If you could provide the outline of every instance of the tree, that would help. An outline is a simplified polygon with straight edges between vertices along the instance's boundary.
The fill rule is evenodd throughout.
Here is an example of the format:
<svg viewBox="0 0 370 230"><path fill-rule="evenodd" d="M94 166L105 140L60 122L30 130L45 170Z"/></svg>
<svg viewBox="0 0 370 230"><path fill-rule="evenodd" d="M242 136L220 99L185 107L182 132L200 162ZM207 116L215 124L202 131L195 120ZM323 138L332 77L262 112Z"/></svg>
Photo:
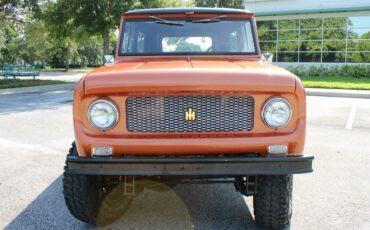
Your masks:
<svg viewBox="0 0 370 230"><path fill-rule="evenodd" d="M196 0L195 2L196 6L201 7L214 7L229 8L233 8L244 9L245 7L243 1L244 0Z"/></svg>
<svg viewBox="0 0 370 230"><path fill-rule="evenodd" d="M0 22L2 21L6 21L23 22L22 18L23 18L24 13L29 12L36 13L34 14L39 14L40 12L40 8L38 2L38 0L1 0L0 3Z"/></svg>
<svg viewBox="0 0 370 230"><path fill-rule="evenodd" d="M355 50L355 51L348 54L349 58L351 62L362 63L369 63L370 61L370 32L369 32L362 34L359 40L352 41L353 50Z"/></svg>
<svg viewBox="0 0 370 230"><path fill-rule="evenodd" d="M18 45L16 41L19 41L22 33L25 27L27 22L26 18L32 14L39 11L39 7L36 0L1 0L0 3L0 63L16 61L19 57L12 51L18 51L17 47Z"/></svg>
<svg viewBox="0 0 370 230"><path fill-rule="evenodd" d="M75 27L84 27L87 32L92 35L101 35L103 42L103 54L110 54L110 48L109 43L110 37L110 33L118 28L122 13L134 9L147 8L170 7L181 6L190 4L189 1L163 0L128 0L124 1L120 0L107 0L103 1L97 0L83 0L77 1L59 0L69 12L72 20Z"/></svg>
<svg viewBox="0 0 370 230"><path fill-rule="evenodd" d="M68 71L69 69L70 61L72 57L77 51L78 47L78 43L82 41L84 31L80 28L76 28L68 6L67 1L58 1L55 3L50 3L46 5L43 10L42 18L44 19L52 41L55 48L62 52L65 62L65 70Z"/></svg>
<svg viewBox="0 0 370 230"><path fill-rule="evenodd" d="M69 63L85 65L100 65L104 54L111 53L117 38L113 32L118 29L122 13L128 10L146 8L165 7L190 6L194 4L194 0L103 0L105 1L96 0L0 0L0 63L10 63L17 64L25 62L30 64L35 63L43 63L52 62L60 65L64 63L67 71L69 68ZM102 51L104 46L104 53Z"/></svg>

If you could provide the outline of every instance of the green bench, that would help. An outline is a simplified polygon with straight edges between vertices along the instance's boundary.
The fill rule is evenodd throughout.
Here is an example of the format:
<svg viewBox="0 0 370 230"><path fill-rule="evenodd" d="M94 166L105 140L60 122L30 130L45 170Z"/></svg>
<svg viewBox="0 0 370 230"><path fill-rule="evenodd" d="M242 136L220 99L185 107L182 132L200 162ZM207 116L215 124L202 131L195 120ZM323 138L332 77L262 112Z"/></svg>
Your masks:
<svg viewBox="0 0 370 230"><path fill-rule="evenodd" d="M2 70L1 75L6 79L9 77L13 77L14 81L16 77L33 77L34 81L37 75L38 77L40 74L40 69L41 69L39 65L4 65L2 68Z"/></svg>

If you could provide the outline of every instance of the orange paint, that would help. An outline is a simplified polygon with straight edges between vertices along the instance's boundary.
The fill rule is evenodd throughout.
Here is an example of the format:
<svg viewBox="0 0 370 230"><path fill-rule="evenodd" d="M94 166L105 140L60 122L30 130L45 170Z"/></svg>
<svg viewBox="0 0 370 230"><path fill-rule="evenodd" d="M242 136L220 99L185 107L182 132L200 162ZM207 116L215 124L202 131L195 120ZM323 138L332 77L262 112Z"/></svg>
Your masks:
<svg viewBox="0 0 370 230"><path fill-rule="evenodd" d="M100 147L107 146L112 147L114 156L120 156L126 154L220 154L253 153L266 154L268 145L288 144L289 156L302 155L305 140L306 118L306 104L305 93L302 83L295 75L279 67L259 62L260 55L225 55L213 56L209 55L177 56L120 56L116 55L115 64L99 68L86 75L76 86L74 98L74 128L77 148L80 156L91 156L91 147L96 146ZM249 95L254 97L254 128L249 132L201 133L134 133L127 130L126 123L125 102L128 96L166 96L164 95L181 96L208 95ZM113 129L103 132L97 130L88 122L87 111L90 103L99 98L109 99L117 105L119 112L119 121ZM286 98L292 106L292 118L288 125L278 130L273 130L265 125L261 116L261 110L267 100L276 96ZM220 14L159 14L155 16L164 18L177 17L187 17L206 18L218 16ZM228 17L249 18L254 14L232 14ZM123 19L128 18L146 18L148 15L123 15Z"/></svg>

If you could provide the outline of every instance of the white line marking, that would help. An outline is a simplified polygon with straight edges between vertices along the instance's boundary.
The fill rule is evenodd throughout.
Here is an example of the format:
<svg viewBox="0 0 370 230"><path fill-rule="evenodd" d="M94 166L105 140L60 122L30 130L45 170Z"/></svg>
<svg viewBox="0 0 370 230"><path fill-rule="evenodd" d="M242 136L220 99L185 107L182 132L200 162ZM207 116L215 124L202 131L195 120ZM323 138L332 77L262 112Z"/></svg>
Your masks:
<svg viewBox="0 0 370 230"><path fill-rule="evenodd" d="M346 124L345 129L350 130L352 129L355 116L357 106L356 103L354 103L351 108L350 112L348 116Z"/></svg>

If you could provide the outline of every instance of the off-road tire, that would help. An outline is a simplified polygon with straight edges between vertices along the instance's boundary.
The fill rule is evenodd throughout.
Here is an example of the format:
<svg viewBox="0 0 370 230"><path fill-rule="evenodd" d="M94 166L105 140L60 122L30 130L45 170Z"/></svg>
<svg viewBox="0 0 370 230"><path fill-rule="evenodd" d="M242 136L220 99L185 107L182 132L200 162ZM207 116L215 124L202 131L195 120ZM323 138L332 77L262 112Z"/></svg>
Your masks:
<svg viewBox="0 0 370 230"><path fill-rule="evenodd" d="M111 223L123 214L129 206L133 198L125 196L124 203L118 207L120 208L111 209L105 202L106 197L102 191L104 191L103 180L105 178L98 176L75 175L64 172L63 179L63 192L66 205L73 216L78 219L93 226L104 226ZM74 142L68 154L77 155L77 151ZM108 191L114 190L116 187L110 187Z"/></svg>
<svg viewBox="0 0 370 230"><path fill-rule="evenodd" d="M253 199L254 210L255 220L257 224L265 228L272 229L281 229L285 227L290 224L292 213L292 175L268 175L264 176L257 176L257 191Z"/></svg>

